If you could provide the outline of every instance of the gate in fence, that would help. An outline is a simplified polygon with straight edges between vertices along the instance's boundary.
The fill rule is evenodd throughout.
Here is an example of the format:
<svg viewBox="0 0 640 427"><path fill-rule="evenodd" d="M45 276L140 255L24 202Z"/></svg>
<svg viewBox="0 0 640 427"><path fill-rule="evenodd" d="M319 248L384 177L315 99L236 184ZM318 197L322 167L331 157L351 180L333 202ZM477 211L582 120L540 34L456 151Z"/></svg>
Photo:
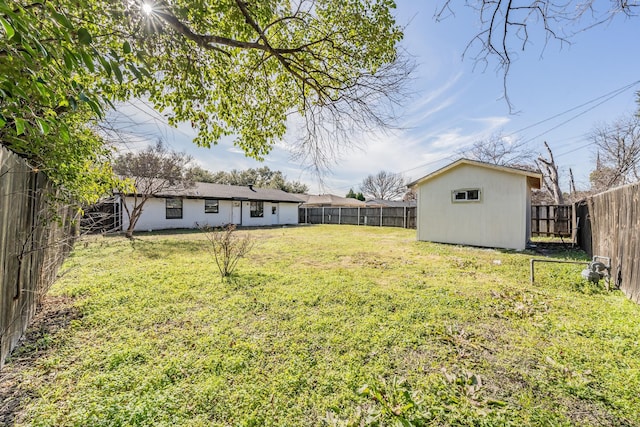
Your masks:
<svg viewBox="0 0 640 427"><path fill-rule="evenodd" d="M532 236L549 237L571 237L574 230L574 222L575 214L573 205L533 205L531 208L531 230Z"/></svg>

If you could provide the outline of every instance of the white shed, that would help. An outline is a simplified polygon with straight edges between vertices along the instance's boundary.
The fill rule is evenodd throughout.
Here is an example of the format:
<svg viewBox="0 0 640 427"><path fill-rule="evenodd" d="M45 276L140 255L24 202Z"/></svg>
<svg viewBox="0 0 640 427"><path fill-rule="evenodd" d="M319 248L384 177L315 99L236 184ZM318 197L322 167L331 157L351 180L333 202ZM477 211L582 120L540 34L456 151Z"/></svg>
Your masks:
<svg viewBox="0 0 640 427"><path fill-rule="evenodd" d="M423 241L523 250L531 236L531 189L541 187L542 175L532 171L502 166L466 159L460 159L409 184L417 193L417 239Z"/></svg>

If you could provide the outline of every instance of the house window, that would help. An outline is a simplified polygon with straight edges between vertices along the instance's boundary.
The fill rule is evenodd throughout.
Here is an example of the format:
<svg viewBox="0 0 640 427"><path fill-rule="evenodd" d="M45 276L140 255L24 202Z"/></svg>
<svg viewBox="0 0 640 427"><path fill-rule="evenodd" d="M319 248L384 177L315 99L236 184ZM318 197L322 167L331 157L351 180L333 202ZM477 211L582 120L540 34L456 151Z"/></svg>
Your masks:
<svg viewBox="0 0 640 427"><path fill-rule="evenodd" d="M276 206L272 206L272 213L274 216L277 212L277 208Z"/></svg>
<svg viewBox="0 0 640 427"><path fill-rule="evenodd" d="M204 202L204 212L207 213L219 213L219 201L216 199L205 199Z"/></svg>
<svg viewBox="0 0 640 427"><path fill-rule="evenodd" d="M264 215L264 207L263 202L259 201L254 201L250 202L250 217L263 217Z"/></svg>
<svg viewBox="0 0 640 427"><path fill-rule="evenodd" d="M183 219L183 203L182 199L172 198L170 199L165 199L166 205L166 219Z"/></svg>
<svg viewBox="0 0 640 427"><path fill-rule="evenodd" d="M452 193L452 202L474 202L480 201L480 189L463 189L459 190L454 190Z"/></svg>

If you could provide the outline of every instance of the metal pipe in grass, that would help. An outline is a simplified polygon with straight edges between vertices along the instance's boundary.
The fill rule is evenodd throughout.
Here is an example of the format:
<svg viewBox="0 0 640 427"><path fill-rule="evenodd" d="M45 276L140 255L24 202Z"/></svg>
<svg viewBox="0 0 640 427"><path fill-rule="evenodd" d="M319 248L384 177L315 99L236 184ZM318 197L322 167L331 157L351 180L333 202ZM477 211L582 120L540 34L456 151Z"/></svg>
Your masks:
<svg viewBox="0 0 640 427"><path fill-rule="evenodd" d="M589 266L590 262L588 261L568 261L564 260L546 259L530 259L530 282L532 286L535 281L534 265L536 262L543 263L554 263L575 264L584 265Z"/></svg>

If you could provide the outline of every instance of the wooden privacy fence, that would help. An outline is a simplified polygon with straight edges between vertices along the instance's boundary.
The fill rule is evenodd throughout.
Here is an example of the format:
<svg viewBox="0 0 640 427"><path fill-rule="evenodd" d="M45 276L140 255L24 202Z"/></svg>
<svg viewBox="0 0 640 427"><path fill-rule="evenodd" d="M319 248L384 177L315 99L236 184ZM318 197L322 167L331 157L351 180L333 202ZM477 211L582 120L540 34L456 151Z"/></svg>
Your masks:
<svg viewBox="0 0 640 427"><path fill-rule="evenodd" d="M572 236L573 228L573 219L574 217L572 205L533 205L531 208L531 232L532 236L552 237L567 237Z"/></svg>
<svg viewBox="0 0 640 427"><path fill-rule="evenodd" d="M416 229L416 207L371 207L367 208L337 207L310 207L299 209L299 223L306 224L343 224L398 227ZM566 237L572 235L574 218L572 205L532 205L531 226L533 236Z"/></svg>
<svg viewBox="0 0 640 427"><path fill-rule="evenodd" d="M578 220L579 227L585 228L589 227L591 231L591 238L581 231L578 233L580 246L592 256L601 256L611 258L611 266L612 282L617 284L624 293L633 301L640 304L640 183L614 189L589 197L582 205L586 205L586 209L582 208Z"/></svg>
<svg viewBox="0 0 640 427"><path fill-rule="evenodd" d="M15 346L33 317L38 303L56 278L58 268L70 250L73 242L74 230L74 211L67 207L56 208L52 202L55 191L50 181L42 172L35 172L24 160L0 145L0 369L4 364L7 356Z"/></svg>
<svg viewBox="0 0 640 427"><path fill-rule="evenodd" d="M416 207L347 207L305 207L299 209L299 223L306 224L338 224L361 225L394 227L409 228L416 229Z"/></svg>

